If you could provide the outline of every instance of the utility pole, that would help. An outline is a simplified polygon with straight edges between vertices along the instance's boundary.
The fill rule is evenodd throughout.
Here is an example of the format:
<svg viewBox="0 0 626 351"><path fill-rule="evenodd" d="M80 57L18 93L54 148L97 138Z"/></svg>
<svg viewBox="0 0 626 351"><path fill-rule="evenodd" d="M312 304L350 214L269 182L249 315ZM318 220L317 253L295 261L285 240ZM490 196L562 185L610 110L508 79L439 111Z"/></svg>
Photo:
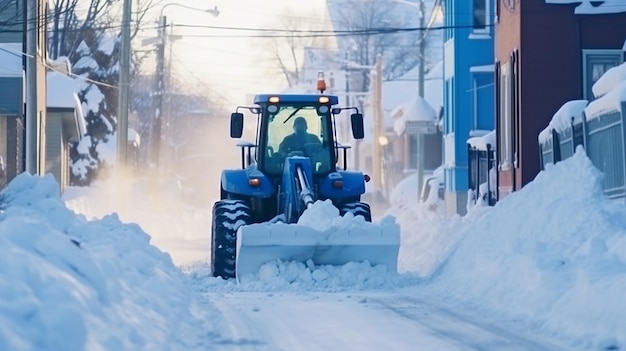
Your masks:
<svg viewBox="0 0 626 351"><path fill-rule="evenodd" d="M159 167L161 134L163 105L164 83L165 52L166 32L166 28L167 20L166 16L161 16L156 47L156 64L155 87L153 98L154 110L153 120L151 125L152 127L150 135L150 163L157 171Z"/></svg>
<svg viewBox="0 0 626 351"><path fill-rule="evenodd" d="M37 9L39 0L28 0L26 14L26 79L26 109L25 113L26 121L26 160L25 168L26 172L34 175L38 174L38 109L37 102L38 98L37 75L37 64L38 59L37 46L38 17Z"/></svg>
<svg viewBox="0 0 626 351"><path fill-rule="evenodd" d="M344 55L345 59L344 73L345 75L345 100L346 106L350 107L350 76L348 68L349 60L349 53L347 50ZM344 127L343 133L343 137L346 141L350 140L349 136L350 136L349 114L350 112L346 110L346 117L344 120L345 122L343 123Z"/></svg>
<svg viewBox="0 0 626 351"><path fill-rule="evenodd" d="M167 31L167 19L164 15L164 11L167 7L176 6L196 11L206 12L216 17L220 15L217 6L211 9L204 10L174 2L171 2L164 5L161 9L159 19L158 37L156 39L156 62L155 85L153 96L153 104L154 112L150 133L149 150L148 154L149 158L150 166L154 167L155 175L162 166L161 161L165 162L169 160L169 150L165 150L166 155L162 155L161 146L162 140L169 140L163 137L162 132L162 126L164 113L163 104L164 95L166 94L165 69L165 46L168 38ZM170 39L174 40L183 38L180 36L170 35ZM144 43L153 43L154 39L147 39ZM171 48L170 50L170 66L171 64ZM167 82L169 85L169 73ZM166 133L170 132L166 128Z"/></svg>
<svg viewBox="0 0 626 351"><path fill-rule="evenodd" d="M382 190L382 155L380 142L382 135L382 122L383 118L382 103L382 55L378 54L376 58L374 76L371 81L374 95L373 102L373 138L372 143L373 147L372 162L372 167L373 177L376 194L377 197Z"/></svg>
<svg viewBox="0 0 626 351"><path fill-rule="evenodd" d="M167 70L166 78L164 78L165 86L163 89L163 94L166 95L166 100L167 112L164 118L166 128L164 138L162 138L166 143L164 162L166 169L171 169L174 159L172 153L171 144L173 140L172 138L174 134L172 131L173 126L172 113L172 97L173 93L172 74L173 50L173 45L174 41L184 38L180 35L176 35L173 33L174 29L174 25L173 21L170 25L170 32L166 39L169 45L168 52L168 59L165 65L167 65L166 72Z"/></svg>
<svg viewBox="0 0 626 351"><path fill-rule="evenodd" d="M117 161L119 166L125 166L127 162L128 130L129 94L130 60L131 43L130 34L130 29L132 5L132 0L124 0L121 33L120 53L119 90L118 100L117 153Z"/></svg>
<svg viewBox="0 0 626 351"><path fill-rule="evenodd" d="M425 25L425 7L424 0L420 0L420 28L423 28L420 30L419 53L418 90L418 94L422 99L424 96L424 85L425 63L426 33L424 29ZM417 146L416 150L417 154L418 198L419 198L423 184L424 172L424 134L418 133L416 137Z"/></svg>

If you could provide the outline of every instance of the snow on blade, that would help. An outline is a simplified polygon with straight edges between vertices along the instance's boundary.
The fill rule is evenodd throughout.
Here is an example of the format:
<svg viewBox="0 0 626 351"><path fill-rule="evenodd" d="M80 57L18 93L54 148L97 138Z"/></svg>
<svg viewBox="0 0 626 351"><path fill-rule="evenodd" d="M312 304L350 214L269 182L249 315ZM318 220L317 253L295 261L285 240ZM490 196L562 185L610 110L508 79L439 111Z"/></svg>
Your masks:
<svg viewBox="0 0 626 351"><path fill-rule="evenodd" d="M395 273L397 269L397 260L400 243L400 230L393 217L385 217L378 224L366 222L361 216L354 217L350 212L342 217L330 200L316 202L302 214L297 224L275 223L263 223L244 226L238 229L237 237L237 276L240 280L245 276L259 273L260 268L268 262L281 261L313 262L318 265L342 265L352 262L367 262L373 266L382 265L389 271Z"/></svg>

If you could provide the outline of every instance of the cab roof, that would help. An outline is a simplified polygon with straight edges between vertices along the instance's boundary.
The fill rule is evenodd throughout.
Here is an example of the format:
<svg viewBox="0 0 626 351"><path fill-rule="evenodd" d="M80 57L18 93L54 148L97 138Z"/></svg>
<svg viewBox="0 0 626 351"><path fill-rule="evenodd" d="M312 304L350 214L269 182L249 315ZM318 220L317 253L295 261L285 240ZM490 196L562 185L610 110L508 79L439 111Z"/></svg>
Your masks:
<svg viewBox="0 0 626 351"><path fill-rule="evenodd" d="M331 106L338 104L338 96L334 95L322 94L257 94L254 98L254 104L265 104L269 102L269 97L279 97L281 102L287 102L291 103L295 102L310 103L314 103L318 102L319 97L325 96L329 98Z"/></svg>

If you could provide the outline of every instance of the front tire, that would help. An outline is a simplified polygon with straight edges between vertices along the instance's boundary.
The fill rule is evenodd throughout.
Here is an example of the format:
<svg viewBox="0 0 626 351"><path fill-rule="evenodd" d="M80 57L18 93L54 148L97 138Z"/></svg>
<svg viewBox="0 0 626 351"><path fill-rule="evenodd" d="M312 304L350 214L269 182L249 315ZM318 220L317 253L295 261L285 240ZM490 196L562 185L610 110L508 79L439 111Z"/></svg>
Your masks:
<svg viewBox="0 0 626 351"><path fill-rule="evenodd" d="M215 203L213 207L211 262L212 273L214 277L221 277L225 279L235 278L236 269L236 247L237 231L239 227L252 223L252 212L250 206L247 202L239 200L220 200Z"/></svg>
<svg viewBox="0 0 626 351"><path fill-rule="evenodd" d="M367 222L372 222L371 211L370 207L367 203L361 202L356 202L354 203L349 203L345 204L340 208L340 212L341 216L345 215L347 213L352 213L355 217L359 215L364 217Z"/></svg>

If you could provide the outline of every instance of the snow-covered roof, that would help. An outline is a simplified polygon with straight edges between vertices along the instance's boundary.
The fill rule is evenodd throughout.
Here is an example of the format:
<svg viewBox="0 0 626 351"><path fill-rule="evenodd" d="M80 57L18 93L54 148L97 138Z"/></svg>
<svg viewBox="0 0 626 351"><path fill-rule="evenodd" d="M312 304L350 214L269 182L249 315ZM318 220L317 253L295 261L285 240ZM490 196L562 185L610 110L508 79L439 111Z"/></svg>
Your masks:
<svg viewBox="0 0 626 351"><path fill-rule="evenodd" d="M398 134L403 133L407 115L410 119L419 120L424 120L437 119L438 115L437 111L443 106L443 62L439 62L425 75L424 90L424 97L421 98L417 95L419 83L418 78L418 67L411 70L397 80L383 83L383 107L386 113L386 119L387 125L392 120L394 131Z"/></svg>
<svg viewBox="0 0 626 351"><path fill-rule="evenodd" d="M399 135L404 132L407 121L431 121L436 122L438 117L437 113L423 97L415 96L410 102L401 105L392 111L391 115L395 120L393 125L395 133Z"/></svg>
<svg viewBox="0 0 626 351"><path fill-rule="evenodd" d="M81 103L77 93L80 83L74 79L66 75L54 71L47 73L47 90L46 99L48 108L62 108L74 110L75 116L75 121L79 139L83 137L86 133L86 123L84 117L83 104Z"/></svg>
<svg viewBox="0 0 626 351"><path fill-rule="evenodd" d="M613 67L608 70L596 81L592 87L592 90L595 97L598 98L608 93L622 82L626 80L626 63Z"/></svg>
<svg viewBox="0 0 626 351"><path fill-rule="evenodd" d="M623 0L606 0L602 2L587 0L545 0L545 4L572 4L581 3L575 9L575 14L605 14L626 12L626 2ZM591 3L595 3L595 5Z"/></svg>
<svg viewBox="0 0 626 351"><path fill-rule="evenodd" d="M71 63L68 57L64 56L62 56L56 59L48 59L47 62L48 66L52 68L54 71L68 75L72 72Z"/></svg>
<svg viewBox="0 0 626 351"><path fill-rule="evenodd" d="M587 120L598 117L604 113L611 111L620 110L622 102L626 102L626 80L624 80L609 92L601 97L591 102L585 109L585 115Z"/></svg>
<svg viewBox="0 0 626 351"><path fill-rule="evenodd" d="M571 100L562 105L561 107L553 116L547 127L539 133L538 137L539 143L544 143L550 138L551 132L553 129L558 132L561 132L567 129L571 124L573 119L577 120L582 118L582 113L588 104L588 100Z"/></svg>
<svg viewBox="0 0 626 351"><path fill-rule="evenodd" d="M493 130L482 136L473 137L468 139L467 142L469 145L479 150L483 151L487 151L487 145L489 145L492 150L496 148L496 135L495 130Z"/></svg>
<svg viewBox="0 0 626 351"><path fill-rule="evenodd" d="M2 43L0 46L0 77L22 77L23 73L22 61L22 57L20 53L22 52L22 43Z"/></svg>
<svg viewBox="0 0 626 351"><path fill-rule="evenodd" d="M74 98L77 90L75 80L65 75L55 71L47 73L47 107L72 109L77 108L75 99Z"/></svg>

